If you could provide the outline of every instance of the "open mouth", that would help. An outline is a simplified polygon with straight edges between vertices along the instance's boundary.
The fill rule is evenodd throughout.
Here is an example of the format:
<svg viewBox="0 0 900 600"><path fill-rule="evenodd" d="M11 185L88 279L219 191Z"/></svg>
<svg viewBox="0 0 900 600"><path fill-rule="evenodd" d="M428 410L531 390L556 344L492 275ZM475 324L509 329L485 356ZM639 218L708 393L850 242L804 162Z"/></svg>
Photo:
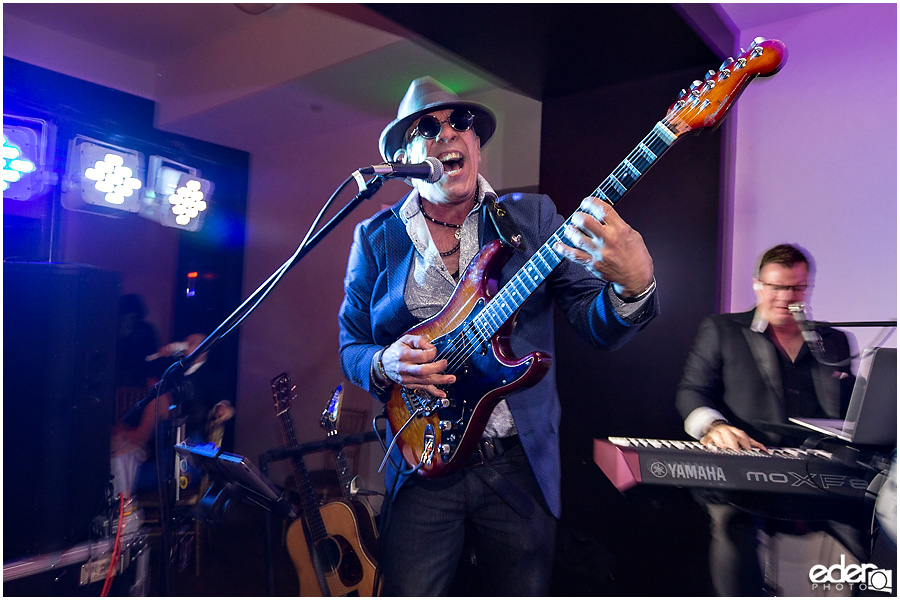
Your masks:
<svg viewBox="0 0 900 600"><path fill-rule="evenodd" d="M444 173L451 176L456 174L463 170L465 159L461 152L453 151L445 153L438 157L437 157L444 166Z"/></svg>

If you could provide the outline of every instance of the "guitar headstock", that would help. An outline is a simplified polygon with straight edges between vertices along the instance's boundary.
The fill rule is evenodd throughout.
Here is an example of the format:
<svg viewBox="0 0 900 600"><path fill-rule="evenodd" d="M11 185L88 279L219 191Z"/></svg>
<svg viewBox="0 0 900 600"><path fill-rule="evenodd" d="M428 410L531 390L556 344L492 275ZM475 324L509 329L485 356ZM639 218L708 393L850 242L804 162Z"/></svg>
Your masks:
<svg viewBox="0 0 900 600"><path fill-rule="evenodd" d="M787 47L780 41L756 37L747 51L743 51L736 59L728 58L723 62L718 71L709 71L704 81L694 81L689 91L682 90L679 98L669 109L665 121L671 130L678 135L699 129L717 125L751 80L757 76L766 77L776 74L785 64L787 57Z"/></svg>
<svg viewBox="0 0 900 600"><path fill-rule="evenodd" d="M293 378L286 372L280 374L271 380L271 384L275 405L276 417L290 410L291 403L295 396L294 391L296 386L293 383Z"/></svg>
<svg viewBox="0 0 900 600"><path fill-rule="evenodd" d="M338 433L338 426L340 418L340 414L343 391L342 386L338 385L320 419L320 424L329 437Z"/></svg>

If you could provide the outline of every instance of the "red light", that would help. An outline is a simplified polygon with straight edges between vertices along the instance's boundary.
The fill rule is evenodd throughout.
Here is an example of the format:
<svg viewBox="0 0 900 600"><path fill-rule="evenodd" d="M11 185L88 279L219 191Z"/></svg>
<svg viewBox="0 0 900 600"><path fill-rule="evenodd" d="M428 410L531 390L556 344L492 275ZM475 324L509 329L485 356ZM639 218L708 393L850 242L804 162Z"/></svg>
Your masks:
<svg viewBox="0 0 900 600"><path fill-rule="evenodd" d="M192 272L187 273L187 277L190 278L197 278L198 276L198 272L194 271Z"/></svg>

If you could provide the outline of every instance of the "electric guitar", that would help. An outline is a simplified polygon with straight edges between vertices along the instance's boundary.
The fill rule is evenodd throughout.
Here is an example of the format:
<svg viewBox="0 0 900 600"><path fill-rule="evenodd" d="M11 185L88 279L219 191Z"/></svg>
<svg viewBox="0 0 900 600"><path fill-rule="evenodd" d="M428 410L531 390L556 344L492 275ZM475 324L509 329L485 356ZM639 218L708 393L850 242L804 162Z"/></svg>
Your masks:
<svg viewBox="0 0 900 600"><path fill-rule="evenodd" d="M346 502L359 504L364 507L368 518L361 518L359 524L362 543L370 556L377 556L377 528L374 518L374 514L368 504L358 500L353 493L351 488L354 477L351 472L343 447L337 447L334 452L337 473L342 496ZM325 430L327 438L337 435L340 418L343 389L340 384L335 390L329 403L320 418L320 426Z"/></svg>
<svg viewBox="0 0 900 600"><path fill-rule="evenodd" d="M447 373L456 374L457 382L445 388L448 398L436 398L425 392L393 384L386 407L391 430L396 433L395 442L409 468L428 478L446 476L464 466L477 446L491 413L498 402L514 391L534 385L545 375L551 364L551 356L536 351L522 358L513 355L509 341L517 311L529 296L564 259L552 249L557 241L571 246L564 233L569 217L501 289L496 290L498 275L513 250L496 241L487 244L470 263L448 303L438 314L408 330L408 334L426 336L438 349L436 360L448 359ZM751 80L758 76L772 76L781 69L787 57L786 47L781 41L756 38L746 52L723 63L718 71L710 71L705 81L695 81L668 110L666 115L591 195L614 206L661 156L685 133L717 125Z"/></svg>
<svg viewBox="0 0 900 600"><path fill-rule="evenodd" d="M289 526L286 535L286 545L298 575L301 596L371 596L375 580L376 563L360 542L359 523L370 517L362 507L340 500L319 506L302 456L296 455L291 459L295 480L300 496L302 515ZM272 385L276 414L280 421L285 448L296 448L298 444L289 412L294 389L290 376L283 372L272 380Z"/></svg>

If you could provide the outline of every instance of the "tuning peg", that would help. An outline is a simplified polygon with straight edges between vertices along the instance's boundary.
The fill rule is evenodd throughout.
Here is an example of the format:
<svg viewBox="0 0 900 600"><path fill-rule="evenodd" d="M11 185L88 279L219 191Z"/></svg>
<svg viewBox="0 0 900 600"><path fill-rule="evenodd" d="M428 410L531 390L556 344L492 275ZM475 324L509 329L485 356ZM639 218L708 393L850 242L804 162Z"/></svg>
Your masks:
<svg viewBox="0 0 900 600"><path fill-rule="evenodd" d="M767 40L761 37L757 37L759 38L755 38L750 48L750 55L753 57L758 57L764 53L764 47L758 45Z"/></svg>
<svg viewBox="0 0 900 600"><path fill-rule="evenodd" d="M731 74L731 70L727 67L729 67L734 63L734 59L731 57L729 57L720 65L719 70L722 80L727 79Z"/></svg>

